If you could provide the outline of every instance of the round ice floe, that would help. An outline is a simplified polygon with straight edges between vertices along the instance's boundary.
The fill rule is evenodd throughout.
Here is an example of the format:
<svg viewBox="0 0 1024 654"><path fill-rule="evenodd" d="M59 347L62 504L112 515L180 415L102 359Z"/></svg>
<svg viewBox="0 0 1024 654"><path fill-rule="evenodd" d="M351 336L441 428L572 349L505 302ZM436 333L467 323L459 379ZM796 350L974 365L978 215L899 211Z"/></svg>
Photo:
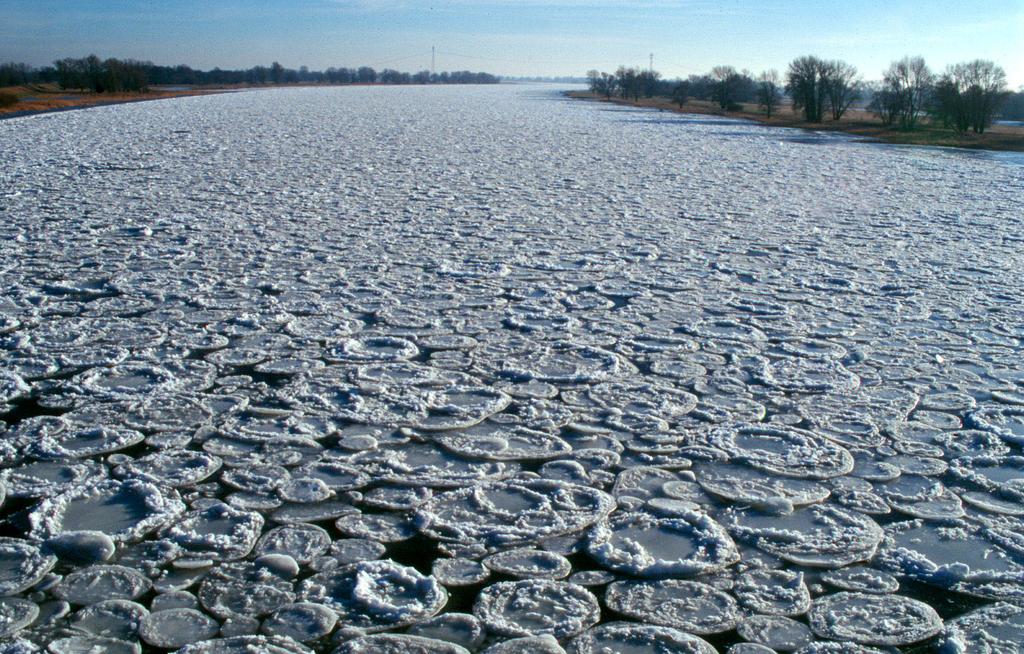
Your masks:
<svg viewBox="0 0 1024 654"><path fill-rule="evenodd" d="M935 497L908 500L900 498L895 498L886 496L886 500L893 509L912 517L934 520L954 520L965 515L960 497L955 493L943 487L940 493Z"/></svg>
<svg viewBox="0 0 1024 654"><path fill-rule="evenodd" d="M173 390L180 382L173 372L162 367L144 363L123 363L108 367L97 367L83 374L76 380L91 393L110 399L132 398L167 393Z"/></svg>
<svg viewBox="0 0 1024 654"><path fill-rule="evenodd" d="M707 642L698 637L670 627L621 622L611 622L594 627L572 640L569 649L572 654L603 654L607 652L628 652L632 654L717 654L717 650Z"/></svg>
<svg viewBox="0 0 1024 654"><path fill-rule="evenodd" d="M405 634L373 634L348 640L331 653L334 654L469 654L469 650L459 645L441 640Z"/></svg>
<svg viewBox="0 0 1024 654"><path fill-rule="evenodd" d="M1024 505L1018 500L1013 500L996 496L989 492L967 491L959 490L958 494L962 501L970 506L993 514L1013 516L1024 516Z"/></svg>
<svg viewBox="0 0 1024 654"><path fill-rule="evenodd" d="M290 472L284 467L271 464L253 464L226 470L221 474L220 479L227 486L241 490L253 492L265 492L275 490L285 481L291 477Z"/></svg>
<svg viewBox="0 0 1024 654"><path fill-rule="evenodd" d="M149 579L136 570L118 565L95 565L72 573L65 577L53 591L57 596L73 604L88 605L112 599L134 600L149 590L152 585Z"/></svg>
<svg viewBox="0 0 1024 654"><path fill-rule="evenodd" d="M31 454L38 459L49 460L61 460L90 457L125 449L142 441L146 437L140 432L129 429L110 427L97 427L93 428L68 430L56 435L44 437L31 447Z"/></svg>
<svg viewBox="0 0 1024 654"><path fill-rule="evenodd" d="M31 387L18 375L12 372L6 371L0 371L0 405L25 397L30 393Z"/></svg>
<svg viewBox="0 0 1024 654"><path fill-rule="evenodd" d="M35 585L51 570L57 561L56 557L42 552L39 547L30 542L14 538L2 537L0 541L0 596L15 595Z"/></svg>
<svg viewBox="0 0 1024 654"><path fill-rule="evenodd" d="M116 550L116 545L111 537L101 532L93 531L69 531L46 541L47 548L63 560L74 563L83 564L88 564L106 561L112 557Z"/></svg>
<svg viewBox="0 0 1024 654"><path fill-rule="evenodd" d="M83 636L72 636L56 639L50 642L47 647L50 654L79 654L97 652L102 652L106 654L139 654L142 650L137 642L99 636L81 635Z"/></svg>
<svg viewBox="0 0 1024 654"><path fill-rule="evenodd" d="M978 609L946 622L942 638L941 651L947 654L1019 654L1021 643L1024 643L1024 607L1016 604L996 603Z"/></svg>
<svg viewBox="0 0 1024 654"><path fill-rule="evenodd" d="M917 581L967 594L985 598L1019 601L1024 597L1024 553L1014 540L1017 536L1006 538L1000 530L964 521L956 521L946 524L914 520L887 525L884 540L875 563L896 573L907 575Z"/></svg>
<svg viewBox="0 0 1024 654"><path fill-rule="evenodd" d="M432 575L438 579L444 586L469 586L481 583L490 576L490 570L481 563L470 559L460 558L439 558L432 564Z"/></svg>
<svg viewBox="0 0 1024 654"><path fill-rule="evenodd" d="M422 347L432 350L470 350L477 346L477 340L471 336L454 334L432 334L421 337L417 340Z"/></svg>
<svg viewBox="0 0 1024 654"><path fill-rule="evenodd" d="M288 604L276 610L264 620L261 628L267 635L285 636L300 642L306 642L322 638L332 631L338 619L337 614L330 608L321 604L307 603Z"/></svg>
<svg viewBox="0 0 1024 654"><path fill-rule="evenodd" d="M970 424L978 429L996 433L1007 442L1019 445L1024 445L1024 408L999 406L991 406L982 408L970 414L969 419Z"/></svg>
<svg viewBox="0 0 1024 654"><path fill-rule="evenodd" d="M313 654L311 650L291 639L279 637L271 637L251 635L242 635L224 638L208 640L188 645L174 652L174 654L256 654Z"/></svg>
<svg viewBox="0 0 1024 654"><path fill-rule="evenodd" d="M514 471L506 463L486 461L472 461L454 453L450 453L431 443L409 443L399 448L385 448L360 453L351 458L350 463L364 475L384 482L436 488L459 487L480 481L504 478Z"/></svg>
<svg viewBox="0 0 1024 654"><path fill-rule="evenodd" d="M569 576L568 581L586 587L595 587L604 586L616 580L616 575L606 570L581 570Z"/></svg>
<svg viewBox="0 0 1024 654"><path fill-rule="evenodd" d="M312 477L299 477L293 476L278 487L277 492L283 501L304 504L313 504L325 501L334 494L325 481Z"/></svg>
<svg viewBox="0 0 1024 654"><path fill-rule="evenodd" d="M872 558L883 536L883 530L870 518L829 505L812 505L785 515L775 515L744 508L729 508L719 516L730 533L736 538L750 543L771 554L798 564L816 567L835 568Z"/></svg>
<svg viewBox="0 0 1024 654"><path fill-rule="evenodd" d="M625 496L634 497L645 500L663 494L663 488L668 484L680 481L680 476L675 472L658 467L650 466L636 466L624 470L617 475L612 491L613 495L617 498Z"/></svg>
<svg viewBox="0 0 1024 654"><path fill-rule="evenodd" d="M590 533L587 547L589 554L603 566L615 571L638 576L650 577L705 574L723 569L739 560L739 554L734 543L723 527L703 511L682 509L669 517L660 517L647 512L615 512L595 526Z"/></svg>
<svg viewBox="0 0 1024 654"><path fill-rule="evenodd" d="M315 479L323 482L326 487L333 491L345 491L358 489L369 483L370 477L357 468L337 461L318 461L299 467L293 473L300 478Z"/></svg>
<svg viewBox="0 0 1024 654"><path fill-rule="evenodd" d="M861 379L836 360L804 358L786 358L771 362L765 361L758 371L759 381L770 387L789 393L853 393L860 385Z"/></svg>
<svg viewBox="0 0 1024 654"><path fill-rule="evenodd" d="M141 621L150 614L147 609L138 603L126 600L113 599L100 602L86 607L76 613L72 618L71 623L74 628L98 636L127 640L134 640L138 633Z"/></svg>
<svg viewBox="0 0 1024 654"><path fill-rule="evenodd" d="M883 571L863 566L855 566L829 571L822 575L822 580L831 585L843 590L866 593L880 594L895 593L899 588L899 582L895 577Z"/></svg>
<svg viewBox="0 0 1024 654"><path fill-rule="evenodd" d="M652 361L650 365L651 372L657 375L675 380L679 385L687 385L699 380L703 380L707 374L707 369L698 363L693 361L662 358L657 358Z"/></svg>
<svg viewBox="0 0 1024 654"><path fill-rule="evenodd" d="M277 577L284 579L291 579L297 576L300 571L300 565L294 558L286 554L267 554L256 557L252 562L257 569L263 570Z"/></svg>
<svg viewBox="0 0 1024 654"><path fill-rule="evenodd" d="M426 525L423 530L429 536L447 541L505 547L535 542L540 539L577 532L591 525L613 509L614 501L606 493L585 486L543 479L516 479L490 483L438 494L417 511L418 519Z"/></svg>
<svg viewBox="0 0 1024 654"><path fill-rule="evenodd" d="M504 425L488 422L462 431L438 434L432 439L446 449L460 455L493 461L540 460L549 459L572 452L572 446L556 435L513 425Z"/></svg>
<svg viewBox="0 0 1024 654"><path fill-rule="evenodd" d="M546 580L525 580L516 582L501 582L488 586L478 595L473 611L492 633L507 636L525 636L547 634L560 639L575 636L599 621L600 609L596 597L583 587L566 582Z"/></svg>
<svg viewBox="0 0 1024 654"><path fill-rule="evenodd" d="M288 555L300 563L307 563L326 551L331 543L331 538L327 531L317 525L302 524L281 526L273 529L264 534L260 539L255 550L257 555L280 554Z"/></svg>
<svg viewBox="0 0 1024 654"><path fill-rule="evenodd" d="M811 627L817 635L834 640L849 641L869 645L901 646L919 642L937 634L944 626L936 611L923 602L895 594L874 594L842 592L821 597L815 600L808 615Z"/></svg>
<svg viewBox="0 0 1024 654"><path fill-rule="evenodd" d="M999 457L1009 453L1011 449L1010 445L993 432L978 430L958 430L958 431L943 433L935 437L934 442L944 448L949 457L967 458L977 456Z"/></svg>
<svg viewBox="0 0 1024 654"><path fill-rule="evenodd" d="M324 367L324 362L316 359L283 356L285 357L274 357L257 364L254 368L255 372L267 375L287 376L296 375L315 369Z"/></svg>
<svg viewBox="0 0 1024 654"><path fill-rule="evenodd" d="M0 597L0 638L7 638L12 637L35 620L40 612L39 606L34 602L24 599L13 597Z"/></svg>
<svg viewBox="0 0 1024 654"><path fill-rule="evenodd" d="M815 432L842 445L856 448L873 447L883 444L887 438L869 416L859 414L852 411L841 412L810 416L809 420Z"/></svg>
<svg viewBox="0 0 1024 654"><path fill-rule="evenodd" d="M588 389L588 397L599 407L627 414L646 415L667 420L674 420L692 411L697 405L697 397L690 393L676 388L672 385L645 381L631 381L625 382L617 381L598 384Z"/></svg>
<svg viewBox="0 0 1024 654"><path fill-rule="evenodd" d="M419 529L419 524L412 514L388 513L352 513L336 519L335 525L340 532L349 537L366 539L384 543L392 543L407 540L415 535Z"/></svg>
<svg viewBox="0 0 1024 654"><path fill-rule="evenodd" d="M283 606L293 603L295 599L291 583L275 576L267 571L248 564L230 564L215 569L204 577L198 591L199 600L206 611L222 619L241 616L256 618L266 615Z"/></svg>
<svg viewBox="0 0 1024 654"><path fill-rule="evenodd" d="M144 642L150 646L167 649L179 648L194 643L205 641L217 635L219 626L217 622L194 608L173 608L150 613L142 619L139 630L139 635Z"/></svg>
<svg viewBox="0 0 1024 654"><path fill-rule="evenodd" d="M452 643L474 650L478 649L485 639L486 633L482 624L474 615L463 613L445 613L414 625L409 628L407 634L430 638Z"/></svg>
<svg viewBox="0 0 1024 654"><path fill-rule="evenodd" d="M571 564L565 557L553 552L529 549L513 549L494 554L486 558L483 562L485 566L496 573L523 579L531 578L544 579L560 579L568 576L571 570Z"/></svg>
<svg viewBox="0 0 1024 654"><path fill-rule="evenodd" d="M805 614L811 604L810 592L804 581L803 573L788 570L774 569L754 569L739 575L736 579L732 590L741 605L746 609L757 614L768 615L795 616Z"/></svg>
<svg viewBox="0 0 1024 654"><path fill-rule="evenodd" d="M275 510L270 516L272 520L282 524L288 524L316 522L334 519L345 515L357 513L359 511L347 501L339 500L328 500L314 503L294 503L286 504Z"/></svg>
<svg viewBox="0 0 1024 654"><path fill-rule="evenodd" d="M393 511L404 511L413 510L427 501L434 495L431 489L422 487L406 487L405 486L379 486L364 493L361 501L362 505L372 508Z"/></svg>
<svg viewBox="0 0 1024 654"><path fill-rule="evenodd" d="M329 361L350 362L383 361L399 361L406 360L416 357L419 353L419 349L413 342L399 338L384 336L364 336L347 339L338 346L326 348L325 356Z"/></svg>
<svg viewBox="0 0 1024 654"><path fill-rule="evenodd" d="M375 560L356 563L317 574L302 582L298 595L304 601L322 604L334 610L343 624L369 632L382 631L412 624L433 616L444 606L448 598L447 593L434 577L424 576L413 568L400 565L390 560Z"/></svg>
<svg viewBox="0 0 1024 654"><path fill-rule="evenodd" d="M611 584L606 591L605 603L611 610L643 622L671 627L695 634L707 634L724 632L733 629L740 617L736 602L731 596L704 583L671 579L652 581L622 581Z"/></svg>
<svg viewBox="0 0 1024 654"><path fill-rule="evenodd" d="M777 616L758 616L750 616L739 624L737 630L740 636L745 640L766 646L776 651L783 652L792 652L811 642L813 637L810 630L802 623L787 617Z"/></svg>
<svg viewBox="0 0 1024 654"><path fill-rule="evenodd" d="M602 349L568 344L560 344L547 348L539 348L505 358L501 372L503 376L518 380L538 380L557 384L592 383L607 380L624 373L628 366L615 354Z"/></svg>
<svg viewBox="0 0 1024 654"><path fill-rule="evenodd" d="M154 453L119 465L113 470L116 476L124 478L130 477L139 478L153 483L176 487L191 486L201 482L216 472L221 467L221 460L217 457L201 452L189 450L174 450Z"/></svg>
<svg viewBox="0 0 1024 654"><path fill-rule="evenodd" d="M132 404L124 416L124 422L129 428L150 432L157 432L179 430L192 430L208 422L213 417L213 412L206 403L191 397L180 395L160 395Z"/></svg>
<svg viewBox="0 0 1024 654"><path fill-rule="evenodd" d="M441 390L428 392L425 397L426 407L430 414L415 421L412 426L425 431L438 431L471 427L492 415L499 413L509 406L511 399L507 394L485 387L461 386L452 386Z"/></svg>
<svg viewBox="0 0 1024 654"><path fill-rule="evenodd" d="M794 654L892 654L893 650L888 648L884 651L876 648L852 643L845 643L830 641L814 641L798 649Z"/></svg>
<svg viewBox="0 0 1024 654"><path fill-rule="evenodd" d="M709 433L708 440L709 444L729 454L732 460L744 462L751 466L771 473L788 477L815 479L826 479L850 473L854 466L853 457L846 449L811 432L791 427L781 428L758 424L741 424L718 427Z"/></svg>
<svg viewBox="0 0 1024 654"><path fill-rule="evenodd" d="M208 507L190 512L164 530L163 536L189 553L219 561L229 561L244 557L251 551L262 529L264 519L259 513L238 510L217 501Z"/></svg>
<svg viewBox="0 0 1024 654"><path fill-rule="evenodd" d="M150 611L155 612L172 609L189 608L197 608L199 604L197 598L191 592L185 591L170 591L157 594L152 600L150 606Z"/></svg>
<svg viewBox="0 0 1024 654"><path fill-rule="evenodd" d="M379 558L384 554L386 548L381 542L365 539L336 539L330 544L329 555L343 565Z"/></svg>
<svg viewBox="0 0 1024 654"><path fill-rule="evenodd" d="M1024 501L1024 457L1020 456L986 457L978 456L958 459L951 462L949 470L954 476L977 486L986 491L1001 493L1007 500Z"/></svg>
<svg viewBox="0 0 1024 654"><path fill-rule="evenodd" d="M722 499L763 508L767 510L788 506L790 512L793 507L821 502L828 498L830 490L822 484L809 480L780 477L743 465L713 462L699 464L694 471L697 483L707 492Z"/></svg>
<svg viewBox="0 0 1024 654"><path fill-rule="evenodd" d="M531 636L509 639L500 641L483 650L481 654L566 654L566 650L561 647L556 639L548 634L540 636Z"/></svg>
<svg viewBox="0 0 1024 654"><path fill-rule="evenodd" d="M32 538L49 539L68 531L98 531L109 536L118 543L136 540L168 523L186 509L175 492L163 490L152 484L139 480L116 481L109 480L78 487L55 497L42 500L29 515Z"/></svg>

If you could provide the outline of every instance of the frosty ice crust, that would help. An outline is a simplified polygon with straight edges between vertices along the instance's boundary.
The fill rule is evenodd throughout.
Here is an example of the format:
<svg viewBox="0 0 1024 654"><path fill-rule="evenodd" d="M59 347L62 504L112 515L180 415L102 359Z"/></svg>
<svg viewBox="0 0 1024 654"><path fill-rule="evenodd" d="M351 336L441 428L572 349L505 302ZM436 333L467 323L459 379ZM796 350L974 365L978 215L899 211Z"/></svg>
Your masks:
<svg viewBox="0 0 1024 654"><path fill-rule="evenodd" d="M652 124L633 113L533 100L534 89L503 87L440 97L431 90L275 91L284 119L249 130L248 117L266 115L265 94L252 93L0 123L3 140L0 329L0 504L10 530L0 544L3 651L183 649L187 652L425 651L560 652L621 648L704 652L720 638L739 654L791 649L806 654L887 651L874 632L860 621L864 609L896 615L904 633L931 634L933 617L906 599L915 582L977 598L980 606L911 646L971 652L983 643L1015 643L1021 590L1021 385L1019 169L982 158L866 147L832 136L812 146L790 142L788 132L701 120ZM345 137L296 138L289 124L338 125ZM526 605L566 609L541 626ZM621 138L659 157L624 155ZM473 146L454 148L448 136L468 134ZM400 134L381 129L381 120L404 125Z"/></svg>

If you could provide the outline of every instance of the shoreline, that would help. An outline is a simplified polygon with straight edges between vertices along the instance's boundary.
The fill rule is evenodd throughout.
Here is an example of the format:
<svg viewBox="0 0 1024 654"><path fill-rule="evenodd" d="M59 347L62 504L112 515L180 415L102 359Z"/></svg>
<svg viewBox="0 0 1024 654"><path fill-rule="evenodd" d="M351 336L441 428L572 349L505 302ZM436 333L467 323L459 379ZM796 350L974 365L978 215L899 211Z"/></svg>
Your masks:
<svg viewBox="0 0 1024 654"><path fill-rule="evenodd" d="M667 98L644 98L638 101L614 97L608 98L585 91L565 91L564 96L574 99L594 101L633 107L654 109L681 114L711 115L729 118L746 120L770 127L795 128L813 132L838 132L856 136L871 142L924 147L947 147L976 150L1003 152L1024 152L1024 127L995 125L981 135L970 133L958 134L950 130L927 126L911 131L903 131L885 126L865 111L852 111L840 121L829 121L813 124L807 123L792 114L788 107L783 108L769 119L759 112L748 109L732 112L721 110L715 104L705 101L691 100L682 107Z"/></svg>
<svg viewBox="0 0 1024 654"><path fill-rule="evenodd" d="M0 108L0 121L18 118L87 109L96 107L209 95L231 92L242 89L220 88L209 88L207 89L192 89L177 91L157 91L145 93L98 94L58 93L49 92L43 93L29 101L23 101L8 107ZM29 108L19 108L20 104ZM46 95L56 96L51 98Z"/></svg>
<svg viewBox="0 0 1024 654"><path fill-rule="evenodd" d="M41 90L31 86L9 87L13 89L22 89L23 94L31 98L7 107L0 107L0 121L17 118L98 107L148 101L200 96L254 90L284 88L312 88L386 86L414 86L403 84L366 83L332 84L298 83L275 85L245 85L201 86L185 89L161 89L157 87L148 92L134 92L103 94L73 91ZM455 84L443 84L440 86L458 86Z"/></svg>

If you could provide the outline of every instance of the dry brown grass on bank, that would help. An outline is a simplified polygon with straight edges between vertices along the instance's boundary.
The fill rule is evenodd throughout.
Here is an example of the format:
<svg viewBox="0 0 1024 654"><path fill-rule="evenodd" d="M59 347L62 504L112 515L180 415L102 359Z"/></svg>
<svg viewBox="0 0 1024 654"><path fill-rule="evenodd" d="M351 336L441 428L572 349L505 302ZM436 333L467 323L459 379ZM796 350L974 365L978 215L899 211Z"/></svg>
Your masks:
<svg viewBox="0 0 1024 654"><path fill-rule="evenodd" d="M180 91L166 91L156 90L148 92L102 93L61 90L54 85L27 85L20 86L0 88L0 94L9 94L17 97L19 101L4 106L0 102L0 118L11 115L24 115L95 106L200 95L223 91L225 89L192 89Z"/></svg>
<svg viewBox="0 0 1024 654"><path fill-rule="evenodd" d="M744 105L743 111L729 112L721 110L717 104L705 101L691 100L681 108L668 98L643 98L636 102L619 98L608 99L588 92L568 92L569 97L609 102L631 106L647 107L680 113L715 115L749 120L772 126L847 133L887 143L929 146L937 146L1006 151L1024 151L1024 127L994 125L982 135L971 133L959 134L949 129L926 124L913 131L905 131L885 126L873 115L863 111L851 110L839 121L828 120L819 124L809 124L803 121L787 107L783 107L779 113L768 120L754 105Z"/></svg>

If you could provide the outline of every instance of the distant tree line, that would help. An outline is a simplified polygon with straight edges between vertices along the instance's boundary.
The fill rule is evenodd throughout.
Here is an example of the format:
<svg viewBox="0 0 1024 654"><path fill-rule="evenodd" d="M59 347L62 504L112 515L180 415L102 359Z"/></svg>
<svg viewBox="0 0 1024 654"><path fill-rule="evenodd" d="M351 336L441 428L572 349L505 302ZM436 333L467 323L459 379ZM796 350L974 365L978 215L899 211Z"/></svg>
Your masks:
<svg viewBox="0 0 1024 654"><path fill-rule="evenodd" d="M414 73L401 72L390 69L379 71L367 66L355 68L332 67L322 71L313 71L305 66L290 70L276 61L269 66L257 66L243 70L225 70L217 68L207 71L197 70L185 65L171 66L157 65L147 61L108 59L103 60L94 55L82 58L67 58L58 60L51 66L34 68L22 63L0 64L0 87L40 83L56 83L63 89L82 89L100 93L130 91L144 91L153 86L247 85L318 84L491 84L500 82L500 77L481 72L461 71L434 73L425 70Z"/></svg>
<svg viewBox="0 0 1024 654"><path fill-rule="evenodd" d="M890 65L880 81L865 83L855 67L841 60L828 60L813 56L801 56L791 61L784 77L774 70L765 71L756 76L748 70L737 71L733 66L716 66L707 74L690 76L686 79L664 80L657 71L620 67L614 74L591 69L587 75L590 91L598 95L636 100L642 97L669 97L681 107L691 100L714 102L724 111L738 111L746 104L755 104L769 117L775 115L787 96L792 111L809 123L840 120L859 101L886 125L912 131L924 119L960 132L971 131L982 133L999 116L1009 120L1024 120L1024 89L1016 93L1007 91L1005 71L993 62L980 60L952 65L941 75L933 75L922 57L907 57Z"/></svg>

